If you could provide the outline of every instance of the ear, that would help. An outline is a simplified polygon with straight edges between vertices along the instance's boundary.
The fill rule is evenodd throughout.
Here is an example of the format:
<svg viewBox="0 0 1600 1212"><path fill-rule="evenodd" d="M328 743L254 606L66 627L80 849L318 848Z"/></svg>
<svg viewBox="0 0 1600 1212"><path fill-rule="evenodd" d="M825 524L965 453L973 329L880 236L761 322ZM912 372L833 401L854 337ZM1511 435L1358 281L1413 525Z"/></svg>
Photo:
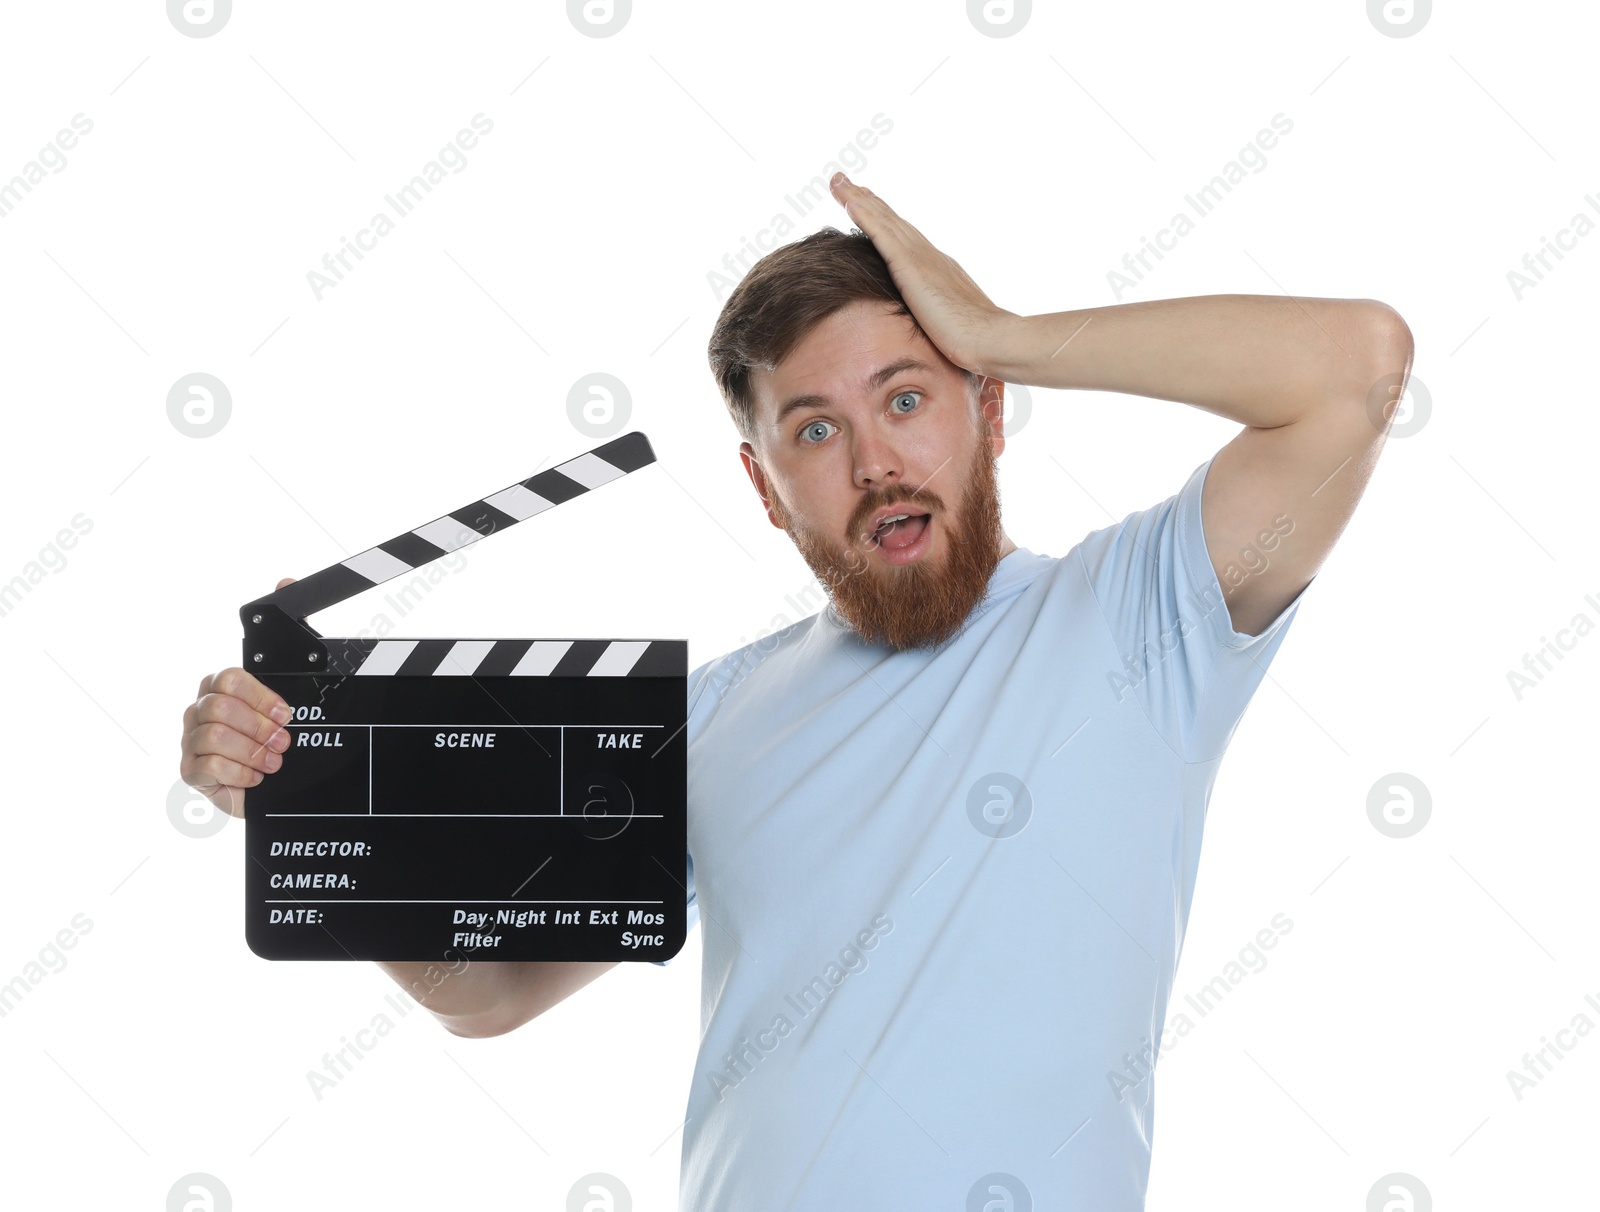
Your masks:
<svg viewBox="0 0 1600 1212"><path fill-rule="evenodd" d="M763 470L757 461L753 446L747 441L742 443L739 449L740 458L772 525L782 530L782 526L775 516L770 503L770 493Z"/></svg>
<svg viewBox="0 0 1600 1212"><path fill-rule="evenodd" d="M985 376L979 388L978 401L983 423L990 433L995 457L999 456L1003 451L1005 445L1004 422L1004 383L991 377Z"/></svg>

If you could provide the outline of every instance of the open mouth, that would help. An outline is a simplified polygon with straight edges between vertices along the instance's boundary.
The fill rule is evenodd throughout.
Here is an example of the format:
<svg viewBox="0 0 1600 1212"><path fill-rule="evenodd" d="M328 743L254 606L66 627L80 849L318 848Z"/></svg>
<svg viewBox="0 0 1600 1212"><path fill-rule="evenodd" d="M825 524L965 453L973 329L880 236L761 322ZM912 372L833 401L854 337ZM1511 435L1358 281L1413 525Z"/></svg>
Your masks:
<svg viewBox="0 0 1600 1212"><path fill-rule="evenodd" d="M888 551L901 551L909 548L923 537L931 521L929 514L902 511L886 517L873 534L873 545Z"/></svg>

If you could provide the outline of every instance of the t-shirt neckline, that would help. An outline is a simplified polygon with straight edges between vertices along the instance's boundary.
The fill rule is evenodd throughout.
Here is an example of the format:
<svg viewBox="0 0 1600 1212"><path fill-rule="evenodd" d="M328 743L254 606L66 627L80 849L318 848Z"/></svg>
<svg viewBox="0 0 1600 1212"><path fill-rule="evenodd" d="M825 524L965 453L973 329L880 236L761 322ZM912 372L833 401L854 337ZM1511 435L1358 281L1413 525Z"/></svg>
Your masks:
<svg viewBox="0 0 1600 1212"><path fill-rule="evenodd" d="M986 595L975 607L968 620L969 624L999 601L1010 595L1010 591L1036 572L1041 556L1027 548L1019 545L999 560L991 576ZM830 600L823 613L825 620L835 628L853 635L854 631L843 621Z"/></svg>

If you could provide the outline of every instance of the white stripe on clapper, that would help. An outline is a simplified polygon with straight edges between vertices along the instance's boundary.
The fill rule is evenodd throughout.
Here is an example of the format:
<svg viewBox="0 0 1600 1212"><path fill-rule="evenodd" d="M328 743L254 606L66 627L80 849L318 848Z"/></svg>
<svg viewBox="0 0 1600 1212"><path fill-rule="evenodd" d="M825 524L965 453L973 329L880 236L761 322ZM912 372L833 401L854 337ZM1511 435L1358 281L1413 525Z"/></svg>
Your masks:
<svg viewBox="0 0 1600 1212"><path fill-rule="evenodd" d="M471 675L486 657L495 644L494 640L458 640L433 672L434 675Z"/></svg>
<svg viewBox="0 0 1600 1212"><path fill-rule="evenodd" d="M481 539L483 535L458 519L448 515L416 529L412 533L424 539L445 552L452 551Z"/></svg>
<svg viewBox="0 0 1600 1212"><path fill-rule="evenodd" d="M572 645L572 641L535 641L530 648L511 671L511 676L544 676L549 674Z"/></svg>
<svg viewBox="0 0 1600 1212"><path fill-rule="evenodd" d="M552 503L519 483L485 498L486 503L520 521L552 507Z"/></svg>
<svg viewBox="0 0 1600 1212"><path fill-rule="evenodd" d="M619 676L626 675L650 645L649 641L618 641L611 642L590 671L588 676Z"/></svg>
<svg viewBox="0 0 1600 1212"><path fill-rule="evenodd" d="M419 642L415 640L395 640L393 641L379 641L366 660L356 671L356 675L392 675L397 671Z"/></svg>
<svg viewBox="0 0 1600 1212"><path fill-rule="evenodd" d="M347 567L375 584L380 583L409 570L412 566L380 548L374 548L367 550L342 562Z"/></svg>
<svg viewBox="0 0 1600 1212"><path fill-rule="evenodd" d="M592 489L626 474L619 468L590 453L586 453L554 468L561 474L583 485L587 488Z"/></svg>

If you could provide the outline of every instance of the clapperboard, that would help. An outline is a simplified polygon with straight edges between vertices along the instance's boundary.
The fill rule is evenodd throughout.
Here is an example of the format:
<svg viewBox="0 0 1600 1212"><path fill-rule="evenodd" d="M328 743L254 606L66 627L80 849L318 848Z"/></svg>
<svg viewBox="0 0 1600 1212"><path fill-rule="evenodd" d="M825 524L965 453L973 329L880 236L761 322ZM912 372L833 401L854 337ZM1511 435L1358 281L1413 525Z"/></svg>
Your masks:
<svg viewBox="0 0 1600 1212"><path fill-rule="evenodd" d="M324 637L308 625L305 617L609 483L656 460L645 434L632 432L242 606L243 666L292 705L291 743L279 769L246 792L246 935L251 950L266 959L657 961L676 955L686 936L686 639L417 639ZM531 573L552 596L573 580L571 568Z"/></svg>

